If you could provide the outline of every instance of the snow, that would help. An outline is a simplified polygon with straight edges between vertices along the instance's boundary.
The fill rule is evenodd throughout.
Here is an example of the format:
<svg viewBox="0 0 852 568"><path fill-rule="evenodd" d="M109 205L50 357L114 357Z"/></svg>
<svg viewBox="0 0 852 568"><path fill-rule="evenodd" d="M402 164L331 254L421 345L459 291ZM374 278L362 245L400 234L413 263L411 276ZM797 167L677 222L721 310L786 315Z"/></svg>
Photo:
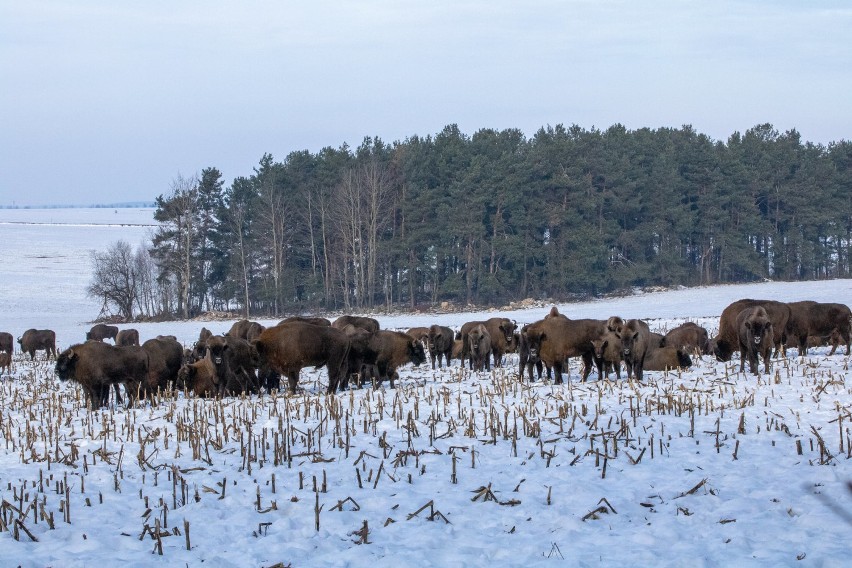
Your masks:
<svg viewBox="0 0 852 568"><path fill-rule="evenodd" d="M645 382L580 381L575 360L566 385L518 382L516 356L509 356L506 367L489 373L405 367L397 388L351 390L332 398L324 395L325 369L302 371L303 395L230 398L218 402L168 396L156 406L85 411L77 385L59 383L42 354L34 364L15 356L12 378L0 378L0 539L5 565L40 566L142 565L283 566L483 566L488 565L847 566L851 508L850 390L845 346L831 357L825 346L800 359L793 348L766 376L740 375L738 358L725 365L705 357L683 373L647 372ZM0 287L0 328L17 336L28 327L55 328L60 349L81 340L97 312L81 290L88 282L87 250L105 248L117 238L140 242L143 228L98 223L75 212L70 224L32 225L5 222L0 211L0 238L7 244ZM848 302L852 280L801 283L767 283L678 290L558 306L568 317L644 317L657 330L690 319L715 330L722 308L740 297ZM541 318L550 307L522 311L379 316L382 327L404 328L435 323L457 327L466 321L501 315L526 323ZM189 344L203 325L220 334L233 322L173 322L135 326L143 339L169 333ZM30 508L35 501L53 519L54 529ZM162 556L151 534L160 520ZM357 542L366 521L368 543ZM185 522L189 524L190 550L186 550Z"/></svg>

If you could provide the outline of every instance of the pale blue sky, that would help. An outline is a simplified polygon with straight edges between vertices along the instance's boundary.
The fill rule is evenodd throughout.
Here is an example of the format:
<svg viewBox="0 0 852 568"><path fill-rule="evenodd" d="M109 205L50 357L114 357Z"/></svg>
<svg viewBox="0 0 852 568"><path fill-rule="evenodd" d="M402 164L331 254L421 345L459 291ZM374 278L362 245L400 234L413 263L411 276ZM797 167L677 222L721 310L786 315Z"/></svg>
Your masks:
<svg viewBox="0 0 852 568"><path fill-rule="evenodd" d="M520 128L530 137L540 126L559 124L604 128L618 122L629 128L691 126L717 140L767 121L781 131L796 128L805 140L824 144L852 137L852 4L846 2L565 0L561 1L350 1L270 2L179 1L117 2L61 0L24 2L0 0L0 204L96 203L151 199L168 191L173 180L215 165L227 179L249 174L265 151L282 160L290 151L360 143L364 136L378 136L389 143L414 134L432 135L453 122L469 135L481 128Z"/></svg>

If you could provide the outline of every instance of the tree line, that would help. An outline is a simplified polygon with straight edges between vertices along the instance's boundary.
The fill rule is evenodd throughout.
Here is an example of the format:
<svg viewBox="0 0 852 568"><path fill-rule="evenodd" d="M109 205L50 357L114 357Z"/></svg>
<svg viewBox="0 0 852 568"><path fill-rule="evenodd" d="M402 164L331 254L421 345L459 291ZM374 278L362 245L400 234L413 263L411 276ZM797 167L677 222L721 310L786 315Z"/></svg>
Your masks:
<svg viewBox="0 0 852 568"><path fill-rule="evenodd" d="M185 317L207 310L239 310L246 316L275 315L317 310L367 310L379 307L411 307L441 302L495 304L530 297L564 300L581 295L595 295L635 286L701 285L769 279L800 280L849 276L852 235L852 142L840 141L825 146L803 141L796 130L781 133L767 123L717 142L690 127L629 130L619 124L604 130L559 126L542 128L529 139L518 129L482 129L469 136L452 124L436 134L388 144L377 138L366 138L359 147L327 147L316 153L297 151L278 161L266 153L248 176L238 177L226 188L221 172L213 166L190 178L178 177L156 203L157 231L147 252L155 268L153 279L148 269L146 300L136 302L138 314L164 313Z"/></svg>

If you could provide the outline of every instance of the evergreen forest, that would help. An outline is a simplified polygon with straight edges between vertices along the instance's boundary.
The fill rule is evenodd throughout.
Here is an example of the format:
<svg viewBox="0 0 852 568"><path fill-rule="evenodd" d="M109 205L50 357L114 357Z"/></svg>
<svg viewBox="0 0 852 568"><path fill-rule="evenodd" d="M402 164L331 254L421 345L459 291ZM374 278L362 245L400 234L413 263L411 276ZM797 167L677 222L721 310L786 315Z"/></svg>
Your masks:
<svg viewBox="0 0 852 568"><path fill-rule="evenodd" d="M293 152L279 160L265 153L249 176L237 177L226 187L220 170L212 166L190 178L178 177L156 203L159 226L149 251L159 291L147 310L187 317L208 310L236 310L247 316L271 316L321 311L419 308L440 303L499 305L529 297L560 301L641 286L703 285L766 279L797 280L849 277L852 246L852 142L838 141L827 146L805 142L795 130L781 133L766 123L718 142L690 127L629 130L619 124L604 130L559 126L542 128L529 139L518 129L482 129L470 135L451 124L435 135L415 136L389 144L377 138L365 138L360 146Z"/></svg>

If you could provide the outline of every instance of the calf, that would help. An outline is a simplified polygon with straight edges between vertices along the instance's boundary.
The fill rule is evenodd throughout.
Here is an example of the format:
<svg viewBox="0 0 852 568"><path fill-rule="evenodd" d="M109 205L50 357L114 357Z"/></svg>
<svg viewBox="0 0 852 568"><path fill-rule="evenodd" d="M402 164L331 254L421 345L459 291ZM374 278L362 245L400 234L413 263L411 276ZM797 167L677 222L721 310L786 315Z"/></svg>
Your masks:
<svg viewBox="0 0 852 568"><path fill-rule="evenodd" d="M598 380L601 380L605 375L608 380L609 372L614 370L618 381L622 380L620 372L621 368L622 354L621 343L617 335L612 331L608 331L604 335L599 338L591 340L593 347L593 359L598 370Z"/></svg>
<svg viewBox="0 0 852 568"><path fill-rule="evenodd" d="M737 317L737 324L741 359L740 372L744 372L745 361L748 359L751 374L758 374L758 355L764 358L765 370L768 374L771 369L771 356L775 340L774 336L773 325L764 307L760 306L753 306L742 310Z"/></svg>
<svg viewBox="0 0 852 568"><path fill-rule="evenodd" d="M11 374L11 361L12 359L11 354L4 352L0 352L0 376L2 376L3 369L5 369L7 374Z"/></svg>

